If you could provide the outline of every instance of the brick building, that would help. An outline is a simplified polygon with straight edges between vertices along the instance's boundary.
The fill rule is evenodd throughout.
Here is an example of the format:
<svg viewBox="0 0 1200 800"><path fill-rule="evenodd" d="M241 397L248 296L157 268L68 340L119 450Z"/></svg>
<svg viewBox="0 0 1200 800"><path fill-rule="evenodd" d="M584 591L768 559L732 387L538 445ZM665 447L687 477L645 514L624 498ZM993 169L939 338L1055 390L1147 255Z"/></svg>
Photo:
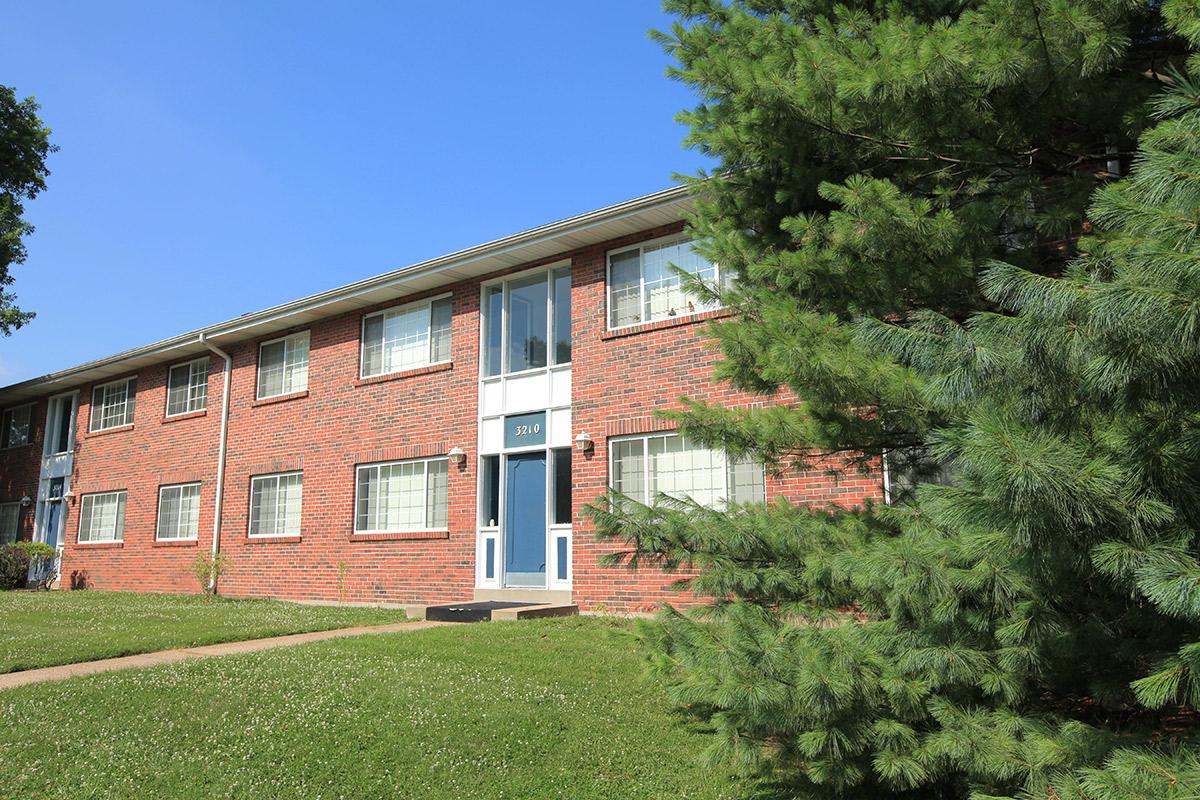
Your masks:
<svg viewBox="0 0 1200 800"><path fill-rule="evenodd" d="M414 603L471 599L571 599L584 608L642 611L670 595L671 575L604 568L582 509L610 486L642 499L662 490L718 504L723 498L852 504L883 494L877 475L832 477L825 471L777 476L685 441L652 415L684 395L738 406L763 401L711 382L712 352L702 322L721 312L688 300L668 264L674 263L720 281L719 268L701 261L684 240L682 218L691 202L683 188L674 188L538 228L0 390L0 539L35 538L61 548L61 585L138 591L199 592L193 567L197 554L218 550L228 559L220 594L324 601Z"/></svg>

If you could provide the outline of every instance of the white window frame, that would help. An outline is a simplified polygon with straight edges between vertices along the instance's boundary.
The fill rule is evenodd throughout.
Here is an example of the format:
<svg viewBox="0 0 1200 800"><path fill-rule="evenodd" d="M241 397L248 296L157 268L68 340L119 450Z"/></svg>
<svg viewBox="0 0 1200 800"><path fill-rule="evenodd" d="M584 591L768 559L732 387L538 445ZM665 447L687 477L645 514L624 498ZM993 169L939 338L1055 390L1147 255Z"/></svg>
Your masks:
<svg viewBox="0 0 1200 800"><path fill-rule="evenodd" d="M255 378L256 388L256 399L260 400L286 396L308 390L308 374L311 361L311 339L310 330L303 330L262 342L259 344ZM284 341L284 360L285 378L282 391L275 394L261 394L262 386L262 352L264 348ZM307 341L306 356L304 364L304 375L303 386L287 388L286 374L289 343L302 338Z"/></svg>
<svg viewBox="0 0 1200 800"><path fill-rule="evenodd" d="M33 442L33 422L35 406L35 402L31 402L6 408L0 415L0 439L6 439L9 428L8 422L12 414L23 409L28 409L29 415L25 441L15 444L8 442L3 443L3 449L11 449L26 446Z"/></svg>
<svg viewBox="0 0 1200 800"><path fill-rule="evenodd" d="M605 328L610 331L626 329L663 320L675 320L684 319L721 308L721 304L707 305L680 314L640 319L639 321L616 326L612 325L612 267L613 257L633 251L639 251L639 313L644 315L646 299L646 284L644 258L644 250L697 241L686 235L676 234L645 241L608 251L606 255L605 298ZM724 285L720 265L715 262L710 262L715 272L715 283L719 287Z"/></svg>
<svg viewBox="0 0 1200 800"><path fill-rule="evenodd" d="M209 358L205 356L186 362L178 363L169 367L167 371L165 407L164 415L168 418L176 417L207 410ZM187 401L185 411L171 413L170 409L171 397L171 376L174 370L188 368ZM203 383L204 391L202 404L196 408L191 408L198 395L197 385L193 383L197 365L202 365L203 373Z"/></svg>
<svg viewBox="0 0 1200 800"><path fill-rule="evenodd" d="M480 286L479 335L479 375L481 381L494 381L499 379L533 374L550 370L570 370L574 356L574 334L572 330L572 358L558 362L556 347L559 332L556 325L555 276L561 273L566 273L574 290L575 275L573 270L574 264L570 258L484 282ZM511 371L510 356L510 284L540 274L547 283L547 365L542 367L531 367L523 370ZM487 374L488 318L487 304L489 292L498 287L502 290L500 315L501 337L500 349L501 361L500 371L493 374Z"/></svg>
<svg viewBox="0 0 1200 800"><path fill-rule="evenodd" d="M451 354L445 359L433 360L432 307L435 302L453 298L453 293L447 292L429 298L380 310L363 316L360 326L360 363L359 378L364 379L379 377L441 364L452 363L453 357L453 303L451 303ZM427 310L427 346L426 359L422 362L390 370L382 369L378 372L368 374L366 370L366 360L367 346L366 331L368 320L377 317L384 317L412 312L423 307Z"/></svg>
<svg viewBox="0 0 1200 800"><path fill-rule="evenodd" d="M133 425L136 406L137 384L137 375L92 386L91 402L89 412L89 432L99 432ZM96 400L96 391L102 391L106 393L109 387L114 387L122 384L126 384L126 395L123 401L124 410L121 421L103 425L104 411L107 407L104 403L97 405Z"/></svg>
<svg viewBox="0 0 1200 800"><path fill-rule="evenodd" d="M119 490L115 491L84 494L80 501L80 510L76 541L80 545L100 544L116 542L123 542L124 524L124 515L120 510L120 504L124 501L127 509L127 490ZM118 509L115 519L120 523L119 529L114 528L110 538L82 538L83 532L83 523L85 519L84 505L90 502L93 507L99 498L117 497Z"/></svg>
<svg viewBox="0 0 1200 800"><path fill-rule="evenodd" d="M159 489L157 514L156 514L155 537L156 541L194 541L198 539L200 502L202 487L201 482L188 482L184 483L163 485ZM171 490L180 490L194 488L196 492L196 529L188 535L162 536L163 494ZM183 521L181 513L178 521Z"/></svg>
<svg viewBox="0 0 1200 800"><path fill-rule="evenodd" d="M607 451L608 463L608 487L613 490L617 444L632 441L641 441L643 464L642 490L647 504L653 505L657 496L650 492L651 480L651 469L649 447L649 440L654 439L681 438L681 434L674 432L663 432L659 431L627 436L612 437L608 441ZM730 460L728 453L720 448L706 448L720 454L724 462L720 471L722 486L721 503L716 506L706 506L718 510L724 507L731 501L729 480ZM763 487L764 503L766 500L766 493L765 467L760 464L755 464L763 473Z"/></svg>
<svg viewBox="0 0 1200 800"><path fill-rule="evenodd" d="M8 502L0 503L0 522L2 522L6 514L11 513L14 528L11 532L12 539L7 538L11 535L0 526L0 545L15 543L21 539L21 511L22 507L19 501Z"/></svg>
<svg viewBox="0 0 1200 800"><path fill-rule="evenodd" d="M257 475L251 477L248 509L247 532L248 538L259 539L284 538L294 538L302 536L303 508L303 470ZM254 532L254 501L256 484L261 482L274 481L276 490L276 512L279 508L278 494L279 480L294 476L300 476L300 509L296 520L294 531L287 530L286 521L283 532L264 533Z"/></svg>
<svg viewBox="0 0 1200 800"><path fill-rule="evenodd" d="M444 532L449 530L449 458L443 455L430 457L398 460L357 465L355 472L354 504L353 509L353 534L358 535L422 532ZM382 467L419 463L424 464L421 495L425 500L424 524L416 527L378 529L359 529L359 488L361 484L361 473L365 470L377 470ZM444 462L447 466L446 474L447 486L446 512L447 526L433 526L429 524L433 510L428 504L429 488L429 465L433 462Z"/></svg>

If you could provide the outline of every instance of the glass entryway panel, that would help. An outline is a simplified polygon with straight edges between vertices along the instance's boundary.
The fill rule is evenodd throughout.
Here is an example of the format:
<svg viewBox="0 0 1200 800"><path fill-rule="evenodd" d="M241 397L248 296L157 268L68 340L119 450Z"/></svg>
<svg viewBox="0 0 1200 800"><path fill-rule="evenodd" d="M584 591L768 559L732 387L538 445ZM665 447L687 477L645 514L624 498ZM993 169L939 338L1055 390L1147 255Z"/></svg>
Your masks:
<svg viewBox="0 0 1200 800"><path fill-rule="evenodd" d="M508 310L509 340L508 372L514 372L547 366L549 321L548 316L548 290L546 275L535 275L528 278L511 281L509 285L509 306Z"/></svg>
<svg viewBox="0 0 1200 800"><path fill-rule="evenodd" d="M505 546L505 585L511 587L546 587L547 519L546 489L547 481L546 456L544 452L507 455L506 482Z"/></svg>
<svg viewBox="0 0 1200 800"><path fill-rule="evenodd" d="M569 267L560 267L546 272L510 279L485 288L482 300L483 350L481 356L482 376L489 377L569 364L572 357L571 305L571 275Z"/></svg>

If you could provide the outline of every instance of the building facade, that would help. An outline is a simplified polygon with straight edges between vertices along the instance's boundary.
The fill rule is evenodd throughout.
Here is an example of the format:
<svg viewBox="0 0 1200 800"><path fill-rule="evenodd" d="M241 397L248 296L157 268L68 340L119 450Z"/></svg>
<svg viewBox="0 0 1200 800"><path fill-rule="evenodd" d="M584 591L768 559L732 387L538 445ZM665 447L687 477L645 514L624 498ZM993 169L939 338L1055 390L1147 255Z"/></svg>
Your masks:
<svg viewBox="0 0 1200 800"><path fill-rule="evenodd" d="M222 595L323 601L414 604L481 599L569 599L585 609L645 612L661 600L686 601L669 590L677 575L601 566L601 556L617 545L595 542L583 508L611 487L643 500L664 492L708 503L787 500L800 503L856 505L883 496L880 475L833 475L827 468L779 476L686 441L653 412L678 406L683 396L741 407L765 401L712 381L713 350L703 323L723 312L700 305L684 293L670 263L720 282L720 267L702 262L685 240L682 219L691 201L679 187L569 219L0 390L0 538L33 538L61 548L61 587L198 593L197 556L218 551L226 562L217 589Z"/></svg>

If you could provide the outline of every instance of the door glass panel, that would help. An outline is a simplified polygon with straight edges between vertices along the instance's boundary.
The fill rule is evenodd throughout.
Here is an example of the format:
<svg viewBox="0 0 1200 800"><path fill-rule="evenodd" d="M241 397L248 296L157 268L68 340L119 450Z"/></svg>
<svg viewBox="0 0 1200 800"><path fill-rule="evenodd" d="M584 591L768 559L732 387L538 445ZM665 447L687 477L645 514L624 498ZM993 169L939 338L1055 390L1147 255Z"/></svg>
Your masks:
<svg viewBox="0 0 1200 800"><path fill-rule="evenodd" d="M554 314L554 364L570 363L571 359L572 344L571 321L571 281L569 267L554 271L552 276L554 296L553 300Z"/></svg>
<svg viewBox="0 0 1200 800"><path fill-rule="evenodd" d="M500 476L500 456L484 456L481 480L481 525L487 527L496 527L499 522Z"/></svg>
<svg viewBox="0 0 1200 800"><path fill-rule="evenodd" d="M546 515L546 453L508 455L506 474L505 561L505 585L519 587L545 587L547 542Z"/></svg>
<svg viewBox="0 0 1200 800"><path fill-rule="evenodd" d="M514 372L547 366L548 332L548 284L545 274L513 281L509 285L508 324L509 329L508 372Z"/></svg>
<svg viewBox="0 0 1200 800"><path fill-rule="evenodd" d="M572 507L571 448L560 448L552 451L553 468L554 506L553 523L558 524L570 524Z"/></svg>
<svg viewBox="0 0 1200 800"><path fill-rule="evenodd" d="M560 581L566 581L568 576L568 538L564 536L560 536L556 538L557 561L556 566L556 579Z"/></svg>

